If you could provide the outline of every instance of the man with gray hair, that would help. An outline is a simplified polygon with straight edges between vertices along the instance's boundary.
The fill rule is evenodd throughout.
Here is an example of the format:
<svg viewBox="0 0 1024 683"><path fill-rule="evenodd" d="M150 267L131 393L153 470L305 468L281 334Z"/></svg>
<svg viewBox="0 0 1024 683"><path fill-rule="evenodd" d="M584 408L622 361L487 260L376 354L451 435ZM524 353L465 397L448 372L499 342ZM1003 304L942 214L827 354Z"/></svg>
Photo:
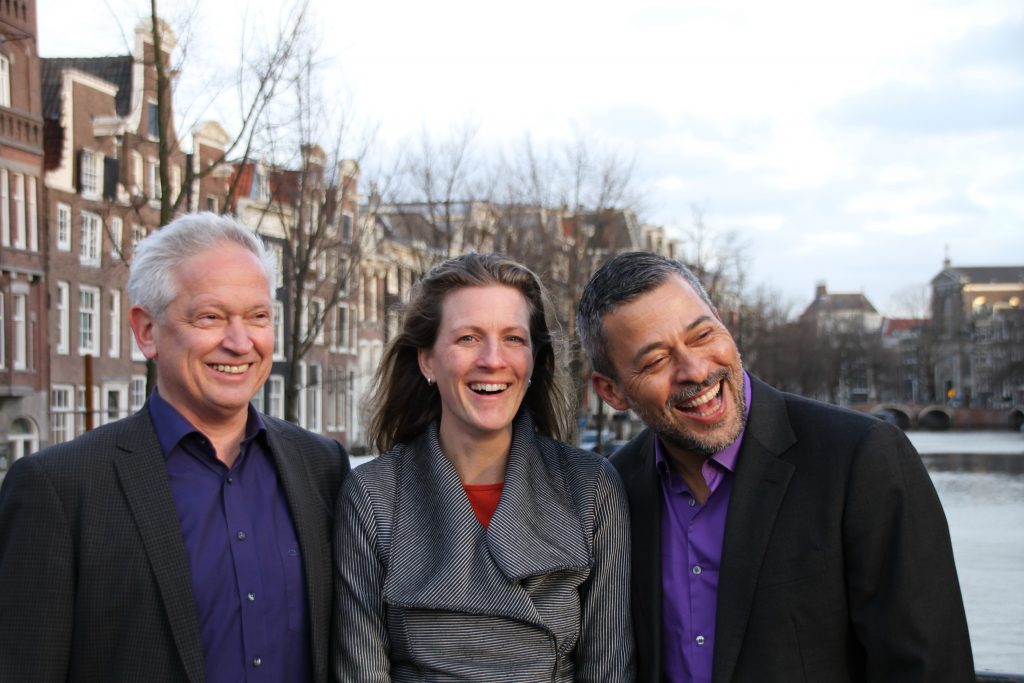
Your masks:
<svg viewBox="0 0 1024 683"><path fill-rule="evenodd" d="M271 372L275 259L253 232L233 219L208 213L182 216L137 244L129 275L130 324L141 351L156 363L157 387L139 413L15 462L0 491L0 680L44 683L69 681L326 682L332 597L331 539L333 502L350 465L342 445L283 421L259 414L249 403Z"/></svg>
<svg viewBox="0 0 1024 683"><path fill-rule="evenodd" d="M632 536L632 606L640 683L811 682L965 682L974 680L971 649L945 516L921 459L900 429L878 419L776 390L744 371L736 344L698 279L679 262L639 251L615 256L594 274L578 303L578 336L591 361L593 386L602 399L617 410L632 409L648 427L612 457L629 496Z"/></svg>

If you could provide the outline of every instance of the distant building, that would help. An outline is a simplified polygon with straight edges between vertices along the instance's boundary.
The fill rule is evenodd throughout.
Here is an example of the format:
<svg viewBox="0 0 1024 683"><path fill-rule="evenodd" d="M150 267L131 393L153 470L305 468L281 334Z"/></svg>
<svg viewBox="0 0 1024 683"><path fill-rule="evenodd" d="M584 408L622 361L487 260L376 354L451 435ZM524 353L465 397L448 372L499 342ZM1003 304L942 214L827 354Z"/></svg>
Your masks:
<svg viewBox="0 0 1024 683"><path fill-rule="evenodd" d="M1024 400L1024 329L1022 325L1022 302L1024 298L1024 265L967 267L955 266L947 259L941 272L932 279L932 317L935 333L934 379L938 400L978 407L1000 407L1011 404L1020 405Z"/></svg>
<svg viewBox="0 0 1024 683"><path fill-rule="evenodd" d="M0 44L0 478L13 460L32 453L45 444L47 429L47 392L49 374L46 331L47 299L45 288L43 186L42 180L44 144L39 60L37 50L36 0L0 3L0 23L3 35Z"/></svg>
<svg viewBox="0 0 1024 683"><path fill-rule="evenodd" d="M879 334L882 324L882 317L863 293L848 293L828 292L825 282L816 285L815 298L800 316L800 322L815 339L808 341L808 348L821 357L816 360L825 368L828 380L823 391L815 397L843 405L847 405L877 400L876 372L884 361L879 357L880 345Z"/></svg>
<svg viewBox="0 0 1024 683"><path fill-rule="evenodd" d="M912 403L923 403L931 400L930 360L928 338L930 331L930 320L918 318L885 318L882 323L881 332L881 343L883 348L893 354L895 364L893 380L889 388L892 392L882 398Z"/></svg>

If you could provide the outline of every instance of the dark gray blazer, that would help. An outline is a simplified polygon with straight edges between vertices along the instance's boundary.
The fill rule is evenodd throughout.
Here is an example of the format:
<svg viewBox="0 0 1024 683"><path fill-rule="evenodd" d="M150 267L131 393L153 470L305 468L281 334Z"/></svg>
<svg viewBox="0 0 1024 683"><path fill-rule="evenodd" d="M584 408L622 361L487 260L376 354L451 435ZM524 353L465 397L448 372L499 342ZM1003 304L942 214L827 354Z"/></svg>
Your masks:
<svg viewBox="0 0 1024 683"><path fill-rule="evenodd" d="M132 681L201 683L204 679L203 653L191 584L190 571L163 457L146 407L137 414L15 462L0 489L0 680L39 683ZM294 521L303 558L311 621L312 662L316 681L326 681L332 596L330 545L334 499L350 464L342 446L282 421L265 417L272 454Z"/></svg>
<svg viewBox="0 0 1024 683"><path fill-rule="evenodd" d="M954 683L974 680L971 647L945 518L930 478L916 452L900 429L874 418L781 392L752 377L752 405L739 456L726 524L719 585L713 667L713 682L792 682L901 681ZM654 434L647 429L613 456L629 498L632 534L632 604L638 656L638 682L662 683L661 491L654 465Z"/></svg>
<svg viewBox="0 0 1024 683"><path fill-rule="evenodd" d="M356 469L345 484L339 501L335 559L338 571L334 675L337 682L477 680L490 683L556 681L615 683L633 681L633 652L628 603L629 538L626 500L614 469L599 456L536 435L530 418L521 415L516 422L501 500L487 530L477 521L458 475L438 445L436 422L424 435Z"/></svg>

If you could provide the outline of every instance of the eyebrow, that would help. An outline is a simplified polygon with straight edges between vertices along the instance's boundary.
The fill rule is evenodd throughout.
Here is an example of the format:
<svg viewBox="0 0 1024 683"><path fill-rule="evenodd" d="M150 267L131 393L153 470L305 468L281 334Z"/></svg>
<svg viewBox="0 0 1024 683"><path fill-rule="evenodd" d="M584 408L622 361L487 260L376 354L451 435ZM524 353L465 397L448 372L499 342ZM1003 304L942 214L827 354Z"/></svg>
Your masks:
<svg viewBox="0 0 1024 683"><path fill-rule="evenodd" d="M639 362L643 357L652 351L663 346L664 342L659 340L646 345L637 351L632 360L634 364ZM705 322L713 318L708 315L702 315L690 323L686 328L687 333L691 331Z"/></svg>

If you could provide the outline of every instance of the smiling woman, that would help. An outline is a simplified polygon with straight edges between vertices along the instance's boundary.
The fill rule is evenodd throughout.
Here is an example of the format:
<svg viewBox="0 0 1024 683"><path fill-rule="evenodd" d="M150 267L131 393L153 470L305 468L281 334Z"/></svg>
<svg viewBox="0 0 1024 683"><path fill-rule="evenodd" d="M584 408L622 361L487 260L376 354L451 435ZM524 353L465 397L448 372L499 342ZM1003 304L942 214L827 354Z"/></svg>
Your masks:
<svg viewBox="0 0 1024 683"><path fill-rule="evenodd" d="M470 254L440 264L415 288L399 334L384 353L371 406L371 440L385 454L358 468L348 480L338 504L335 559L337 570L335 676L345 681L434 679L544 681L632 681L633 645L628 613L628 522L622 486L611 466L600 457L554 440L568 436L572 413L551 330L546 295L536 275L514 261L497 255Z"/></svg>

